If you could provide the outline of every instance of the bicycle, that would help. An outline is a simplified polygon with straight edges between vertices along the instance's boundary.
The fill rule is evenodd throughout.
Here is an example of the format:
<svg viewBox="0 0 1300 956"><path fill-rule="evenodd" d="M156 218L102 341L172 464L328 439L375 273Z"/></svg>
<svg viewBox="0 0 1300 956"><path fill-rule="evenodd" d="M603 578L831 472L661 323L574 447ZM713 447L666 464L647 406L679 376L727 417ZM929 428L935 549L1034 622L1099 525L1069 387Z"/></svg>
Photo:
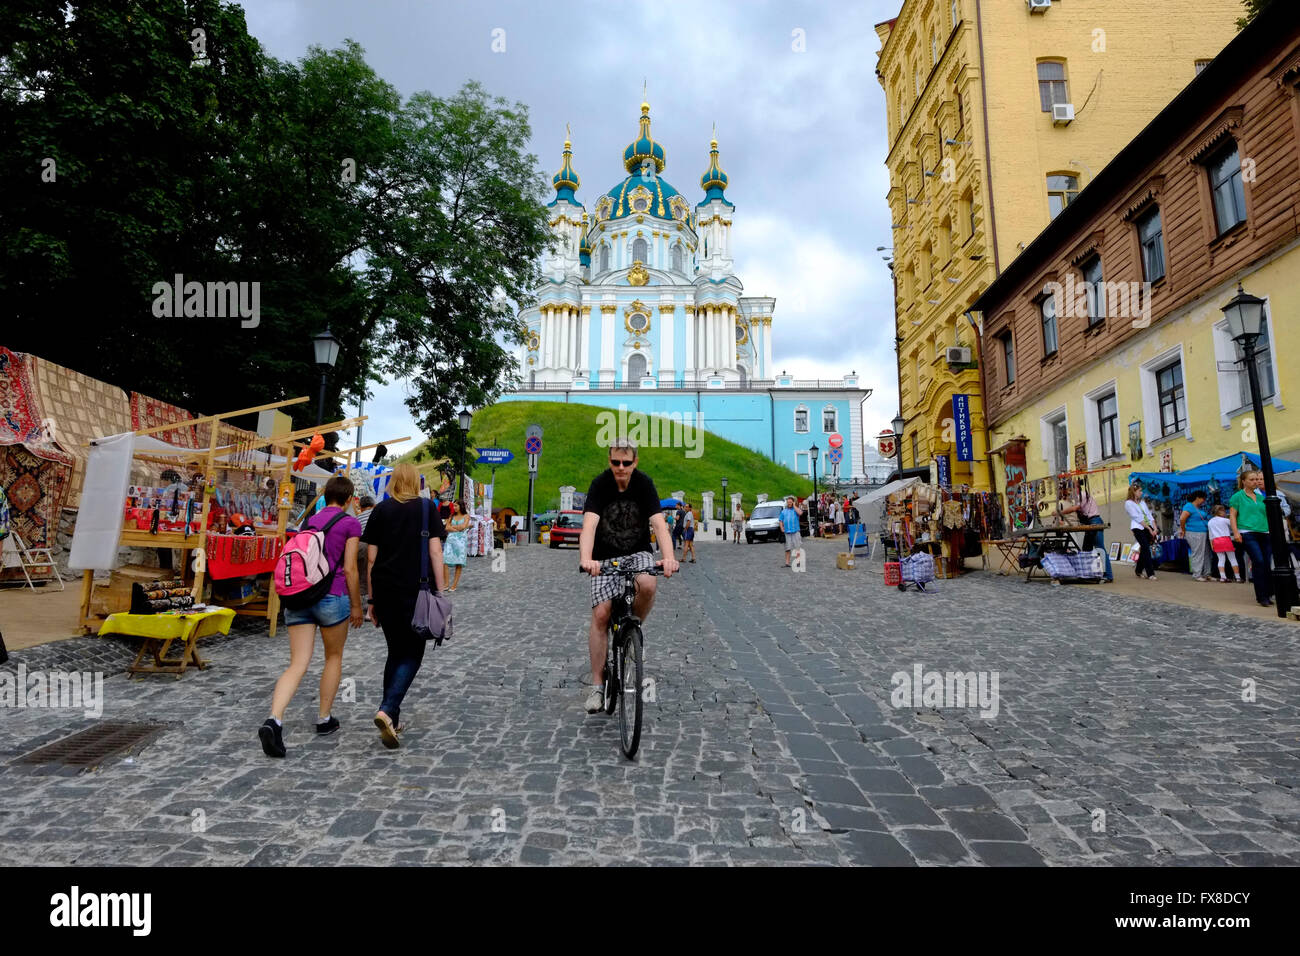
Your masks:
<svg viewBox="0 0 1300 956"><path fill-rule="evenodd" d="M636 590L635 577L639 574L663 575L663 568L657 565L645 570L624 570L618 567L619 558L601 562L601 576L621 576L624 580L624 591L613 598L608 629L606 660L604 671L604 712L610 716L618 706L620 729L620 746L625 758L634 759L639 746L643 716L643 652L644 640L641 621L634 613ZM629 695L628 688L634 688Z"/></svg>

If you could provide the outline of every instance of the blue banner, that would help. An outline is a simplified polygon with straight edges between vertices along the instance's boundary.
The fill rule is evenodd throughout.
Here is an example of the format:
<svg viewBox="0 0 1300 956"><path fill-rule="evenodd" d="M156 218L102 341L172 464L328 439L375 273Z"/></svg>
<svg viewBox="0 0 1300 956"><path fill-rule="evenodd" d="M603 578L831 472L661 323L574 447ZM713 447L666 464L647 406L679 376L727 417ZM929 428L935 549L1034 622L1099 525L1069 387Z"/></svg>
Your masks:
<svg viewBox="0 0 1300 956"><path fill-rule="evenodd" d="M969 395L961 394L954 394L952 401L957 452L957 461L973 461L973 440L971 424Z"/></svg>
<svg viewBox="0 0 1300 956"><path fill-rule="evenodd" d="M503 465L510 462L513 458L513 454L509 449L503 448L477 448L478 456L476 463L480 464L499 465Z"/></svg>
<svg viewBox="0 0 1300 956"><path fill-rule="evenodd" d="M936 457L938 484L941 488L951 488L950 471L950 464L948 455L940 455Z"/></svg>

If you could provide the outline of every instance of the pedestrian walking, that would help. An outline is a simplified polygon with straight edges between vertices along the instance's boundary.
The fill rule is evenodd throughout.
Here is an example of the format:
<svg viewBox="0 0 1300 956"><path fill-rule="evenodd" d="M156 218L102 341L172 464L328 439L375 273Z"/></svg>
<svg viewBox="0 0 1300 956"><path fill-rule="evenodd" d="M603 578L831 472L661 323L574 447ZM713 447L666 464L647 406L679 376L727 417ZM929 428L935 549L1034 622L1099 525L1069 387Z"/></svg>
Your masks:
<svg viewBox="0 0 1300 956"><path fill-rule="evenodd" d="M327 481L324 488L325 507L306 521L305 528L324 532L324 551L331 577L329 591L314 604L304 609L285 609L285 620L289 631L290 663L275 684L270 716L258 730L263 751L270 757L283 758L286 754L283 738L283 719L286 710L308 668L312 656L316 630L320 630L325 656L320 682L316 730L319 735L327 735L339 730L339 722L330 712L341 679L343 647L350 627L360 627L363 622L357 556L362 531L358 520L344 511L353 496L353 483L345 477L335 476Z"/></svg>
<svg viewBox="0 0 1300 956"><path fill-rule="evenodd" d="M674 553L683 546L685 514L685 508L679 504L676 510L674 523L671 536Z"/></svg>
<svg viewBox="0 0 1300 956"><path fill-rule="evenodd" d="M738 506L734 512L732 521L733 535L733 543L740 543L740 537L744 527L745 515L742 507Z"/></svg>
<svg viewBox="0 0 1300 956"><path fill-rule="evenodd" d="M1214 507L1212 516L1207 523L1207 532L1210 542L1212 554L1216 557L1220 582L1227 583L1226 569L1229 564L1233 567L1234 579L1244 583L1244 577L1238 562L1232 535L1231 523L1225 506L1221 504Z"/></svg>
<svg viewBox="0 0 1300 956"><path fill-rule="evenodd" d="M1201 491L1195 491L1181 509L1179 520L1179 536L1184 538L1189 544L1189 570L1195 581L1210 581L1209 546L1208 523L1210 516L1204 509L1206 494Z"/></svg>
<svg viewBox="0 0 1300 956"><path fill-rule="evenodd" d="M388 649L383 678L383 700L374 720L385 748L394 749L399 746L397 734L406 729L400 718L401 705L421 665L428 641L411 630L417 596L422 588L420 576L423 561L421 551L426 547L435 590L445 591L446 575L443 558L443 543L448 535L435 504L420 496L419 472L410 462L396 465L389 486L390 497L375 507L362 539L368 550L371 598L367 611L368 618L382 629ZM425 543L426 519L428 539Z"/></svg>
<svg viewBox="0 0 1300 956"><path fill-rule="evenodd" d="M468 547L468 530L471 524L469 516L461 513L460 503L454 500L450 506L450 516L446 524L447 538L444 548L444 561L447 566L455 568L454 578L447 590L452 593L457 589L466 560Z"/></svg>
<svg viewBox="0 0 1300 956"><path fill-rule="evenodd" d="M694 544L696 520L692 506L687 505L683 521L683 552L682 556L683 561L689 552L691 563L696 563Z"/></svg>
<svg viewBox="0 0 1300 956"><path fill-rule="evenodd" d="M1062 515L1076 512L1082 524L1104 526L1105 522L1100 513L1099 506L1084 484L1080 484L1077 495L1067 495L1059 509ZM1103 582L1113 584L1113 570L1109 554L1106 550L1104 530L1085 532L1081 550L1086 551L1099 547L1103 550L1104 558Z"/></svg>
<svg viewBox="0 0 1300 956"><path fill-rule="evenodd" d="M1267 520L1265 512L1262 471L1253 470L1245 473L1242 478L1242 488L1232 495L1228 503L1233 540L1244 545L1251 563L1251 577L1254 587L1257 604L1267 607L1273 603L1271 572L1271 554Z"/></svg>
<svg viewBox="0 0 1300 956"><path fill-rule="evenodd" d="M1155 579L1155 563L1152 554L1152 548L1158 537L1154 517L1148 505L1143 499L1143 489L1140 481L1135 481L1130 484L1125 503L1125 509L1130 519L1130 526L1140 551L1134 573L1140 578Z"/></svg>
<svg viewBox="0 0 1300 956"><path fill-rule="evenodd" d="M779 516L779 520L784 534L785 553L784 567L790 567L792 551L802 551L802 544L799 519L803 512L792 496L787 496L784 507Z"/></svg>
<svg viewBox="0 0 1300 956"><path fill-rule="evenodd" d="M829 516L835 534L839 534L843 533L843 515L840 502L838 498L834 498L831 503Z"/></svg>
<svg viewBox="0 0 1300 956"><path fill-rule="evenodd" d="M368 570L367 555L365 547L358 547L358 573L361 589L361 595L363 599L368 598ZM359 498L358 503L359 512L356 517L363 533L375 504L374 498L368 495L364 495Z"/></svg>

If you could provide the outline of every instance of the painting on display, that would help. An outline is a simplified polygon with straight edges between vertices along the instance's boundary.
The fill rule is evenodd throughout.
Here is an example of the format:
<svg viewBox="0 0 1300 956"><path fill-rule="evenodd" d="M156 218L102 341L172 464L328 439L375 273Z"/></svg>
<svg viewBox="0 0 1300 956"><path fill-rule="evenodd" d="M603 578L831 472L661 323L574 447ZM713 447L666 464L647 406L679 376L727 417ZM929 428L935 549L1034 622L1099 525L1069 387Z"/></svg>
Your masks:
<svg viewBox="0 0 1300 956"><path fill-rule="evenodd" d="M1074 453L1074 469L1077 471L1086 471L1087 467L1087 449L1086 442L1080 442L1075 446Z"/></svg>
<svg viewBox="0 0 1300 956"><path fill-rule="evenodd" d="M1131 461L1138 461L1143 457L1142 450L1141 425L1141 421L1136 421L1129 424L1128 432L1129 452Z"/></svg>

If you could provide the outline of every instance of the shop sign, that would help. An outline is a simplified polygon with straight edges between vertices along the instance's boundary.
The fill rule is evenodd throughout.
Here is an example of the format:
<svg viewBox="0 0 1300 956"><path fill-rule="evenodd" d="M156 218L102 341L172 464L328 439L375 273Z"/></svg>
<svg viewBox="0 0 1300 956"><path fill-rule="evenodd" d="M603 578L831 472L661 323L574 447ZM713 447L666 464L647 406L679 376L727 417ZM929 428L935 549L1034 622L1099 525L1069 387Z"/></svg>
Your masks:
<svg viewBox="0 0 1300 956"><path fill-rule="evenodd" d="M952 404L958 461L973 461L973 449L969 395L961 394L953 394Z"/></svg>
<svg viewBox="0 0 1300 956"><path fill-rule="evenodd" d="M878 450L882 458L889 459L893 458L897 451L895 437L893 431L885 430L878 437Z"/></svg>
<svg viewBox="0 0 1300 956"><path fill-rule="evenodd" d="M951 488L949 455L940 455L935 458L937 465L937 482L939 487L944 488Z"/></svg>

